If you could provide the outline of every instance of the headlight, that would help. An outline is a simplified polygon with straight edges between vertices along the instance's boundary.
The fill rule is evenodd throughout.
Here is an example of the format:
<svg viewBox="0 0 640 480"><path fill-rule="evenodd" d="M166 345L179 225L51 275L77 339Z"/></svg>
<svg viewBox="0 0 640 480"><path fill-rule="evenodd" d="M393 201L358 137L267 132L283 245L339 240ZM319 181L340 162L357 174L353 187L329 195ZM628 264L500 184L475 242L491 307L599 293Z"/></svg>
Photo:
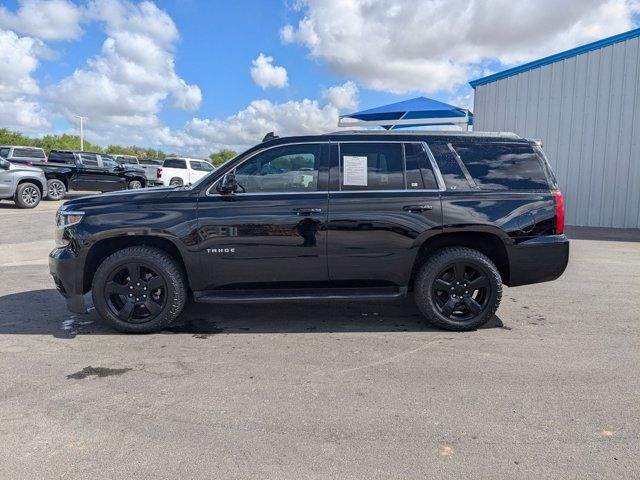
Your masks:
<svg viewBox="0 0 640 480"><path fill-rule="evenodd" d="M70 239L67 230L68 227L78 224L82 219L84 215L84 212L70 211L58 211L56 215L56 245L59 247L63 247L69 244Z"/></svg>

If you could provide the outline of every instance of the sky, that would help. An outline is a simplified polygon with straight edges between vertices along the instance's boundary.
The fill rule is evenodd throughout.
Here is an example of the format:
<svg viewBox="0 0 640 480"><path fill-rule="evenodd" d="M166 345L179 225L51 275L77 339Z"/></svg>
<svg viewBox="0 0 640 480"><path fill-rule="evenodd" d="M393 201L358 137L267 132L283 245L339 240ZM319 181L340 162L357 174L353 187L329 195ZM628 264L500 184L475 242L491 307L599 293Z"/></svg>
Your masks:
<svg viewBox="0 0 640 480"><path fill-rule="evenodd" d="M281 136L334 131L338 115L423 95L472 109L473 101L469 80L634 28L640 24L640 0L235 0L169 0L145 1L123 0L3 0L0 4L0 126L36 136L52 133L78 133L78 115L86 116L85 137L93 143L131 145L160 148L176 154L203 156L226 147L239 151L256 143L270 130Z"/></svg>

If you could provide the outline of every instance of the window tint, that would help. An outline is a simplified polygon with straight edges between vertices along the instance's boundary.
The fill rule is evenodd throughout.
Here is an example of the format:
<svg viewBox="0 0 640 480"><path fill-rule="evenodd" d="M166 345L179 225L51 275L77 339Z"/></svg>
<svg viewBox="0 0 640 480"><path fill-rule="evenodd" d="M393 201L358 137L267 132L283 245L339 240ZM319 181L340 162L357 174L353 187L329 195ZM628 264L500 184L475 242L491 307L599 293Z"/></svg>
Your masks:
<svg viewBox="0 0 640 480"><path fill-rule="evenodd" d="M0 148L0 157L7 158L10 152L10 148Z"/></svg>
<svg viewBox="0 0 640 480"><path fill-rule="evenodd" d="M81 163L86 166L95 167L93 166L98 166L98 162L97 155L93 154L80 153L80 157Z"/></svg>
<svg viewBox="0 0 640 480"><path fill-rule="evenodd" d="M166 161L165 159L163 166L169 168L186 169L186 161L182 159L167 159Z"/></svg>
<svg viewBox="0 0 640 480"><path fill-rule="evenodd" d="M21 148L14 148L13 157L19 158L22 157L41 158L45 158L45 155L43 151L39 149Z"/></svg>
<svg viewBox="0 0 640 480"><path fill-rule="evenodd" d="M437 182L431 164L422 144L418 143L408 143L404 145L405 151L406 173L406 188L410 190L421 189L438 189Z"/></svg>
<svg viewBox="0 0 640 480"><path fill-rule="evenodd" d="M451 143L451 145L460 158L478 188L492 190L535 190L548 189L548 183L541 162L531 146L527 144L515 143L465 143Z"/></svg>
<svg viewBox="0 0 640 480"><path fill-rule="evenodd" d="M404 189L404 169L402 151L402 144L398 143L340 143L340 190L395 190Z"/></svg>
<svg viewBox="0 0 640 480"><path fill-rule="evenodd" d="M313 192L318 190L318 176L320 167L322 146L317 144L307 144L303 145L291 145L273 148L258 154L236 168L236 177L239 184L249 193Z"/></svg>
<svg viewBox="0 0 640 480"><path fill-rule="evenodd" d="M193 170L200 171L209 171L213 170L213 169L212 165L206 162L191 161L190 163Z"/></svg>
<svg viewBox="0 0 640 480"><path fill-rule="evenodd" d="M446 142L433 142L429 141L428 145L437 163L447 190L453 191L458 190L470 190L471 186L462 171L455 152L451 150Z"/></svg>
<svg viewBox="0 0 640 480"><path fill-rule="evenodd" d="M139 162L140 164L147 165L154 165L161 166L163 165L163 161L162 160L148 159L140 159Z"/></svg>
<svg viewBox="0 0 640 480"><path fill-rule="evenodd" d="M74 154L70 152L61 152L51 151L49 157L48 161L55 163L75 163Z"/></svg>
<svg viewBox="0 0 640 480"><path fill-rule="evenodd" d="M120 156L115 156L115 160L120 163L123 164L136 164L138 163L135 157L133 157L118 155Z"/></svg>

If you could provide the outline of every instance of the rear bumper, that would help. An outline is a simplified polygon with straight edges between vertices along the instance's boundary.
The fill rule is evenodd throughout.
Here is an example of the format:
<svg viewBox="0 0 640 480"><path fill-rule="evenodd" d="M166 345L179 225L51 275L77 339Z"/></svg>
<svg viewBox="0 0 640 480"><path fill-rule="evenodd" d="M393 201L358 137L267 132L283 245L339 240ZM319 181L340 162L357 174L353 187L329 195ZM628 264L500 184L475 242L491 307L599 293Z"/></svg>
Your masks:
<svg viewBox="0 0 640 480"><path fill-rule="evenodd" d="M529 240L508 249L510 268L509 287L543 282L555 280L565 271L569 257L569 241L565 235L550 235Z"/></svg>
<svg viewBox="0 0 640 480"><path fill-rule="evenodd" d="M77 255L67 248L55 248L49 255L49 269L52 276L58 292L65 298L68 310L74 313L87 313L87 306L84 300L82 276L83 274L83 264L80 260Z"/></svg>

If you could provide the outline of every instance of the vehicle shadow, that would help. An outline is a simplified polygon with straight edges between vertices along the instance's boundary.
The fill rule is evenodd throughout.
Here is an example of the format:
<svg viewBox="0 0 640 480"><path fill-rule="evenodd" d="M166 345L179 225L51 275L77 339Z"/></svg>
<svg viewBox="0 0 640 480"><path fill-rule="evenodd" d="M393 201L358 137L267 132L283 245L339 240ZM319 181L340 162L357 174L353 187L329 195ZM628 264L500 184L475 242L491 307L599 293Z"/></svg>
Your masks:
<svg viewBox="0 0 640 480"><path fill-rule="evenodd" d="M330 303L324 302L227 305L199 304L190 301L174 326L160 333L189 334L196 336L218 334L257 333L263 334L296 333L413 332L441 332L427 324L410 298L389 303L367 302L344 302ZM7 295L0 297L0 334L32 335L51 335L57 338L74 338L78 335L111 335L119 333L103 324L94 311L85 315L75 315L68 312L62 297L53 289L44 289ZM494 316L483 328L500 328L504 325L498 316Z"/></svg>

